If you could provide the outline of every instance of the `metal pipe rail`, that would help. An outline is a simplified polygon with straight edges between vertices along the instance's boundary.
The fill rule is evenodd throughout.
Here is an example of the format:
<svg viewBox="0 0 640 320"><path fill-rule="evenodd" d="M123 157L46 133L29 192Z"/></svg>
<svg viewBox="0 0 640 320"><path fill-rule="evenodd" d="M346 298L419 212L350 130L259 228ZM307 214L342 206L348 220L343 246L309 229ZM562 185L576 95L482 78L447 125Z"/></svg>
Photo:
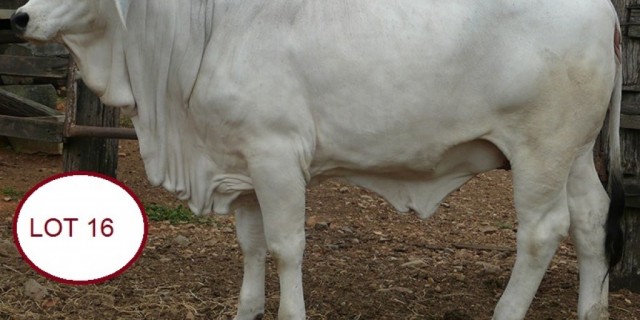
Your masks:
<svg viewBox="0 0 640 320"><path fill-rule="evenodd" d="M128 128L100 127L90 126L74 125L70 125L67 130L64 136L67 138L76 138L81 137L85 138L89 137L94 138L120 139L131 140L138 140L137 135L134 129Z"/></svg>

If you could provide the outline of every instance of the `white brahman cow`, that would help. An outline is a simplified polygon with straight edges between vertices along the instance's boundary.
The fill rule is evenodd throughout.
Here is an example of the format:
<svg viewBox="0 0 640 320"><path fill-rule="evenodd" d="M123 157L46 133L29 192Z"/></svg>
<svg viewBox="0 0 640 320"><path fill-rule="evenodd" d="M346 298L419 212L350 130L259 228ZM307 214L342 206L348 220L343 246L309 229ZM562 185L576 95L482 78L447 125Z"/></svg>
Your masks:
<svg viewBox="0 0 640 320"><path fill-rule="evenodd" d="M264 312L265 255L269 251L277 263L280 285L279 319L305 319L301 265L305 243L305 186L325 178L340 177L381 194L400 211L414 210L422 219L431 215L444 197L476 174L508 165L512 168L516 209L519 221L516 261L508 284L494 312L494 319L523 319L559 242L571 231L575 241L580 271L579 318L584 319L607 319L608 268L620 259L622 237L619 222L623 196L620 192L619 123L621 85L620 34L615 10L609 0L481 0L32 0L15 13L11 23L18 34L31 41L61 41L77 60L84 81L106 104L123 108L131 115L140 140L140 148L150 182L177 193L198 214L213 212L225 214L235 209L238 239L244 254L244 276L236 319L254 319ZM611 203L594 170L592 150L608 109L611 113L610 131L614 199Z"/></svg>

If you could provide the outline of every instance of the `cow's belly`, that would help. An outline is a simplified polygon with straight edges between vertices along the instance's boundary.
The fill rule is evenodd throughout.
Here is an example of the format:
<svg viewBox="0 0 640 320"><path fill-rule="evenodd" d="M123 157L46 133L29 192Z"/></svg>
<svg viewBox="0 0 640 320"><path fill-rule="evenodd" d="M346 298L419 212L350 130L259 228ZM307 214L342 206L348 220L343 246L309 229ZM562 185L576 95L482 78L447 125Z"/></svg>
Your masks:
<svg viewBox="0 0 640 320"><path fill-rule="evenodd" d="M422 218L426 218L433 214L442 200L449 194L477 174L508 165L508 161L504 155L491 141L478 139L453 146L431 158L436 160L431 160L413 159L412 164L402 163L403 159L389 159L391 165L381 166L375 169L362 167L361 164L372 160L361 158L359 164L355 162L348 166L341 166L332 161L324 162L325 170L318 171L318 167L313 167L316 182L328 177L341 177L354 184L371 190L381 195L395 207L400 212L414 211ZM335 164L327 170L329 164Z"/></svg>
<svg viewBox="0 0 640 320"><path fill-rule="evenodd" d="M438 169L444 162L451 161L448 156L453 150L464 149L466 144L483 136L481 127L471 128L460 128L471 134L463 135L458 132L453 135L438 133L436 126L431 134L420 128L411 129L412 125L419 126L419 124L407 124L407 131L395 134L380 132L361 133L345 132L336 132L329 136L319 137L316 143L316 148L311 168L312 175L342 175L352 172L367 172L388 175L414 176L419 175L426 176L437 175Z"/></svg>
<svg viewBox="0 0 640 320"><path fill-rule="evenodd" d="M530 109L538 107L545 98L540 89L541 79L547 71L538 67L542 63L537 56L529 57L529 65L511 68L511 64L518 65L520 56L514 55L513 61L504 61L504 68L494 69L490 81L482 68L477 69L463 64L438 69L437 63L427 64L416 70L407 67L403 72L405 76L380 80L368 78L366 73L352 74L353 78L342 81L333 81L334 88L329 88L324 84L324 91L308 99L314 121L315 133L315 150L311 167L312 175L327 175L348 172L370 172L376 174L407 176L439 176L443 164L460 162L451 158L451 154L469 154L478 149L477 141L489 141L501 147L513 144L511 139L526 133L516 124L528 120ZM558 115L566 111L554 110ZM391 72L382 68L379 72Z"/></svg>

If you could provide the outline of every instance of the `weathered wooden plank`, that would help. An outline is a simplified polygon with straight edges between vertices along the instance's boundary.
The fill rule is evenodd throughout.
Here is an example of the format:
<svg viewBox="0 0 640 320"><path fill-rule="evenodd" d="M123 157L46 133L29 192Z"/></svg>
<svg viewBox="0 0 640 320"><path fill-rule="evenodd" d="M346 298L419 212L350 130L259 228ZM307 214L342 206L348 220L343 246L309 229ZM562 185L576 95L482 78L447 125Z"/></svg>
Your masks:
<svg viewBox="0 0 640 320"><path fill-rule="evenodd" d="M622 107L621 113L627 115L640 115L640 102L623 102Z"/></svg>
<svg viewBox="0 0 640 320"><path fill-rule="evenodd" d="M0 8L5 9L10 9L14 10L27 3L28 0L0 0Z"/></svg>
<svg viewBox="0 0 640 320"><path fill-rule="evenodd" d="M627 129L640 130L640 116L636 115L623 115L625 114L621 115L621 124L620 122L621 128Z"/></svg>
<svg viewBox="0 0 640 320"><path fill-rule="evenodd" d="M622 89L623 92L640 92L640 86L636 85L624 85Z"/></svg>
<svg viewBox="0 0 640 320"><path fill-rule="evenodd" d="M68 58L52 57L15 56L11 55L0 55L0 75L20 76L41 78L58 79L65 79L67 76L67 70L69 62Z"/></svg>
<svg viewBox="0 0 640 320"><path fill-rule="evenodd" d="M19 138L41 141L59 143L63 141L63 117L39 117L33 118L4 116L0 115L0 136L14 137Z"/></svg>
<svg viewBox="0 0 640 320"><path fill-rule="evenodd" d="M632 208L640 209L640 181L634 177L629 177L625 179L625 183L626 203L627 207Z"/></svg>
<svg viewBox="0 0 640 320"><path fill-rule="evenodd" d="M15 34L12 30L6 29L0 29L0 44L16 43L20 43L25 42L25 40L15 35Z"/></svg>
<svg viewBox="0 0 640 320"><path fill-rule="evenodd" d="M64 147L64 158L63 165L65 171L92 171L115 177L118 160L118 139L90 138L78 138L67 138ZM71 72L68 88L68 96L73 98L68 99L67 112L67 130L71 131L72 125L107 127L117 127L119 123L119 109L104 106L99 100L86 86L82 81L75 81L75 72Z"/></svg>
<svg viewBox="0 0 640 320"><path fill-rule="evenodd" d="M611 279L611 287L614 289L625 288L633 291L640 292L640 263L637 253L640 249L640 209L629 209L628 211L633 213L626 214L624 218L624 229L626 236L625 243L626 251L622 263L612 276ZM637 198L635 198L631 200L637 200ZM631 202L632 205L634 201Z"/></svg>
<svg viewBox="0 0 640 320"><path fill-rule="evenodd" d="M21 97L5 90L0 88L0 115L4 115L18 117L31 117L54 116L62 115L62 113L58 111L26 98Z"/></svg>
<svg viewBox="0 0 640 320"><path fill-rule="evenodd" d="M13 9L6 9L2 8L4 9L0 9L0 19L10 19L10 18L13 14L16 11Z"/></svg>
<svg viewBox="0 0 640 320"><path fill-rule="evenodd" d="M640 22L640 7L634 4L633 7L629 7L627 11L627 16L625 20L620 22L623 28L624 35L630 38L640 38L640 25L638 25Z"/></svg>

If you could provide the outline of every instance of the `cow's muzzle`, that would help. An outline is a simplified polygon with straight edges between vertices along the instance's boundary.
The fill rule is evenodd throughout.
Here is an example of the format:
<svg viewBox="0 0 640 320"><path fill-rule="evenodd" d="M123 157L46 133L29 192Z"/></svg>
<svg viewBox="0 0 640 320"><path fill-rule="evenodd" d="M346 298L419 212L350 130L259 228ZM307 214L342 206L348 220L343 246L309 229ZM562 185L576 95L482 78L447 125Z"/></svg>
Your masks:
<svg viewBox="0 0 640 320"><path fill-rule="evenodd" d="M10 21L11 27L14 32L19 35L23 35L25 32L27 28L30 18L28 14L24 12L16 12L11 16Z"/></svg>

